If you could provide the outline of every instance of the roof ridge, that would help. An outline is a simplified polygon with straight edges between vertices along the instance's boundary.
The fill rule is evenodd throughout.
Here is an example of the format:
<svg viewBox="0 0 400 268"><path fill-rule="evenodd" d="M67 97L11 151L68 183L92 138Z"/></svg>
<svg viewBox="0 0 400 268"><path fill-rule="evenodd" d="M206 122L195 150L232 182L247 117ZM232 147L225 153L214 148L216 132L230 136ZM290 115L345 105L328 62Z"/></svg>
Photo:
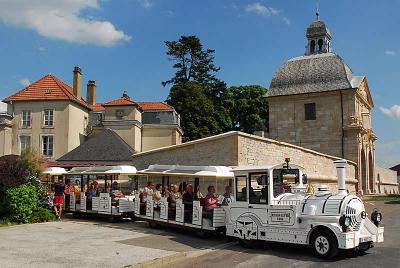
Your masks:
<svg viewBox="0 0 400 268"><path fill-rule="evenodd" d="M31 83L15 93L12 94L3 99L3 101L8 101L6 100L16 95L21 93L25 90L29 88L34 84L40 81L45 79L47 76L51 76L51 74L48 74L44 76L35 81L36 82Z"/></svg>
<svg viewBox="0 0 400 268"><path fill-rule="evenodd" d="M123 143L132 153L135 153L136 151L121 137L113 130L110 128L105 128L104 132L105 131L107 131L107 130L111 133Z"/></svg>

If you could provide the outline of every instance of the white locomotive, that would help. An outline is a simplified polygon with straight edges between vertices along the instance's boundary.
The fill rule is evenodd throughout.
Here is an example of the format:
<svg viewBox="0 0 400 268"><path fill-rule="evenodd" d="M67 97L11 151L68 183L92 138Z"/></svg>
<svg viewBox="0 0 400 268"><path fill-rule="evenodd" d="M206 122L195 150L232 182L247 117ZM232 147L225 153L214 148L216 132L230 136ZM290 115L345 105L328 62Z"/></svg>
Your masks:
<svg viewBox="0 0 400 268"><path fill-rule="evenodd" d="M270 166L255 166L241 167L234 169L236 190L236 202L230 204L226 209L226 235L240 238L241 244L248 245L255 240L276 241L281 242L310 245L317 256L323 258L330 258L335 256L339 249L355 249L364 251L372 247L374 243L383 242L384 227L378 227L383 215L374 210L369 221L362 201L359 197L348 194L345 188L345 160L337 160L336 164L338 176L338 193L330 193L326 186L321 186L316 194L310 195L305 193L306 176L301 167L293 165L289 166L288 160L286 165ZM290 193L284 193L284 178L294 176L296 185Z"/></svg>

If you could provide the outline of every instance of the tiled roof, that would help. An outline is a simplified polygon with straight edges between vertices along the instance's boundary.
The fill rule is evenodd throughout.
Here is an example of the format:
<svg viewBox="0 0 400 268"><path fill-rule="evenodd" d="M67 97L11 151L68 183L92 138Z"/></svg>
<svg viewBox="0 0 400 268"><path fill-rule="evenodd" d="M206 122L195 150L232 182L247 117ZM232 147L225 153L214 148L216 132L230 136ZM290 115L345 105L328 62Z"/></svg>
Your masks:
<svg viewBox="0 0 400 268"><path fill-rule="evenodd" d="M91 106L93 112L97 112L104 111L105 109L103 105L105 103L97 103Z"/></svg>
<svg viewBox="0 0 400 268"><path fill-rule="evenodd" d="M131 100L127 98L122 97L117 99L116 99L103 103L102 106L119 106L134 105L138 105L138 104Z"/></svg>
<svg viewBox="0 0 400 268"><path fill-rule="evenodd" d="M70 100L75 102L85 107L90 109L89 105L85 101L82 97L79 101L73 94L73 89L65 83L53 75L49 74L31 84L14 94L8 97L3 100L4 102L17 101L47 100Z"/></svg>
<svg viewBox="0 0 400 268"><path fill-rule="evenodd" d="M132 155L136 152L116 133L110 129L106 129L101 132L96 134L91 137L85 142L76 148L71 151L67 153L57 160L57 162L94 162L98 161L105 162L131 161L133 159Z"/></svg>
<svg viewBox="0 0 400 268"><path fill-rule="evenodd" d="M276 96L300 94L316 92L331 91L343 89L349 89L353 87L352 83L356 84L359 82L357 78L353 82L354 74L341 57L333 53L323 53L321 54L311 55L294 58L288 61L281 66L274 76L271 82L270 87L266 96L269 97Z"/></svg>
<svg viewBox="0 0 400 268"><path fill-rule="evenodd" d="M173 108L173 107L163 102L159 102L154 101L150 102L137 102L141 108L145 111L146 110L172 110Z"/></svg>
<svg viewBox="0 0 400 268"><path fill-rule="evenodd" d="M330 31L323 21L321 21L317 20L317 21L312 22L307 29L306 34L307 37L322 36L326 34L330 36L331 35Z"/></svg>

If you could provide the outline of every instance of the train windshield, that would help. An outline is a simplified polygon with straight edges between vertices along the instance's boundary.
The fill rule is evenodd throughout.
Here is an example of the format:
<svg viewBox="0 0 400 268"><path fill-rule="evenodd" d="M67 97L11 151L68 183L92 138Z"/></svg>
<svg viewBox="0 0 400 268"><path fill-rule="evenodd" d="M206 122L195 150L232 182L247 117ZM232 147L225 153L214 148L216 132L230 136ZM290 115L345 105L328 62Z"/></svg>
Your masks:
<svg viewBox="0 0 400 268"><path fill-rule="evenodd" d="M283 193L288 193L292 192L291 187L296 183L298 183L299 179L300 173L299 169L291 169L284 168L282 169L274 169L273 172L273 193L274 197L276 197Z"/></svg>

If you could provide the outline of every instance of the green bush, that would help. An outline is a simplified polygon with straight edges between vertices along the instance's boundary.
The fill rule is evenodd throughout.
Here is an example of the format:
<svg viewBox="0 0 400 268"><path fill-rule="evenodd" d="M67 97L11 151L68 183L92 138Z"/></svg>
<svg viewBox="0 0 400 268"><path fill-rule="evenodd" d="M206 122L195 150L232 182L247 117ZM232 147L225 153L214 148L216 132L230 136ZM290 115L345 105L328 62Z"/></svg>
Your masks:
<svg viewBox="0 0 400 268"><path fill-rule="evenodd" d="M31 217L34 211L38 210L38 205L39 195L35 186L30 184L25 184L17 187L11 188L7 190L6 195L6 206L8 210L9 220L19 223L28 223L31 221Z"/></svg>
<svg viewBox="0 0 400 268"><path fill-rule="evenodd" d="M38 210L34 211L31 217L30 222L33 223L46 222L53 221L56 219L54 214L51 210L39 207Z"/></svg>

